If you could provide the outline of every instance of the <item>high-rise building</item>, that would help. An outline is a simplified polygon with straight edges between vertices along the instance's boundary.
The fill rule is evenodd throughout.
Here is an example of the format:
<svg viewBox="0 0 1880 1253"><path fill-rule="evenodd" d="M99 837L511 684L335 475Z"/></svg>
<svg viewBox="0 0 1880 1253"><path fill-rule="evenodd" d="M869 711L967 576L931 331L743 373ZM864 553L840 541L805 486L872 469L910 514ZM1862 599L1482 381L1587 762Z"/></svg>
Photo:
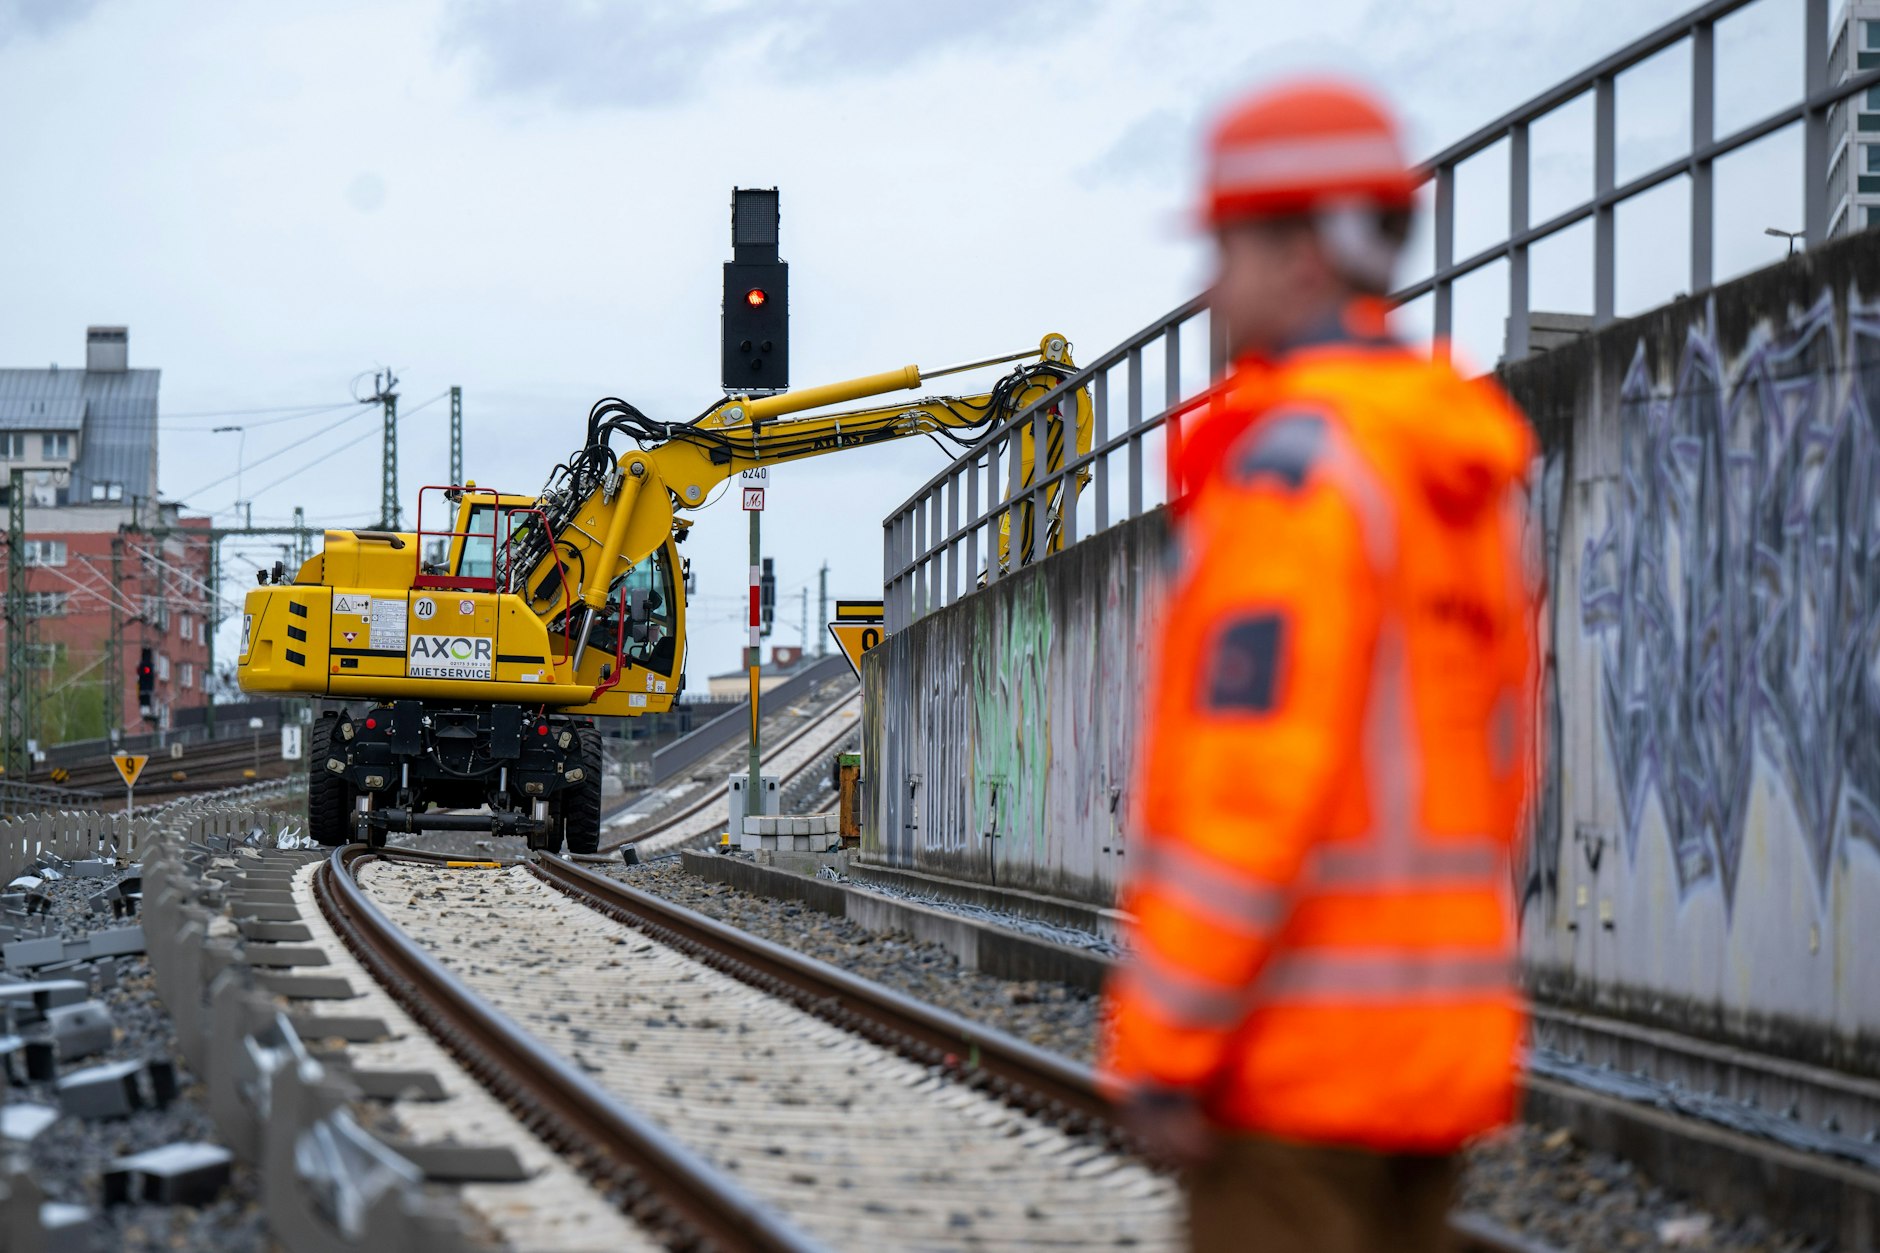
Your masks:
<svg viewBox="0 0 1880 1253"><path fill-rule="evenodd" d="M10 489L18 470L24 498L25 595L18 627L26 633L33 697L32 736L43 744L102 736L119 729L134 734L171 725L175 711L207 703L213 574L208 518L182 518L177 506L158 502L158 369L129 369L126 327L89 327L84 368L0 369L0 526L14 506ZM150 700L140 699L137 669L147 647L152 665ZM114 664L110 653L115 615L117 647ZM0 618L0 642L14 625Z"/></svg>
<svg viewBox="0 0 1880 1253"><path fill-rule="evenodd" d="M1834 106L1829 115L1830 170L1828 184L1830 238L1880 225L1880 86L1859 93ZM1843 81L1858 71L1880 66L1880 0L1845 0L1831 44L1827 75L1832 82Z"/></svg>

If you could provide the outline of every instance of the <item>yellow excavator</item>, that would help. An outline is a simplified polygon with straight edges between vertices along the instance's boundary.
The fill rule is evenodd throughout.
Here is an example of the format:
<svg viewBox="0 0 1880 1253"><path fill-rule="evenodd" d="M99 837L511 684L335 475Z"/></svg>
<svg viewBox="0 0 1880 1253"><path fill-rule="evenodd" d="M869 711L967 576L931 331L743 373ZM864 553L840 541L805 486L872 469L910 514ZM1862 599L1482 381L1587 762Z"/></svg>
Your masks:
<svg viewBox="0 0 1880 1253"><path fill-rule="evenodd" d="M243 691L324 698L343 705L316 718L310 738L310 833L323 844L382 843L390 830L458 829L526 836L531 847L593 853L601 830L602 750L594 717L668 710L683 689L685 647L684 563L678 552L692 522L684 514L713 501L715 490L747 470L925 434L965 447L1048 395L1074 373L1069 342L1052 333L1036 349L924 373L915 366L787 393L725 397L689 423L658 423L621 399L605 398L590 409L585 442L533 496L507 494L471 483L424 488L413 531L327 530L322 550L292 574L279 565L246 594L238 672ZM1046 525L1047 551L1059 545L1058 519L1076 504L1079 476L1065 476L1045 491L1045 518L1033 517L1033 423L1017 439L1019 501L1001 514L994 562L1018 564L1034 550L1032 526ZM1020 360L984 394L830 411L826 408L920 386L926 378ZM1069 439L1080 454L1090 449L1091 409L1087 387L1062 391L1047 408L1045 473L1061 468Z"/></svg>

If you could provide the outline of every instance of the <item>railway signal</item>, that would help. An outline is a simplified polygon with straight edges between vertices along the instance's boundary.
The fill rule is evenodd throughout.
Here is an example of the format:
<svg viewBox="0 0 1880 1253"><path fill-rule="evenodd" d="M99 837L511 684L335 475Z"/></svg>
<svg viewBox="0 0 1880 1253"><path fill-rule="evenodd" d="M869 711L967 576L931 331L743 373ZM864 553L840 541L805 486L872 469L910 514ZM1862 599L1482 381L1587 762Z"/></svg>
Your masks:
<svg viewBox="0 0 1880 1253"><path fill-rule="evenodd" d="M775 189L733 189L733 260L724 263L722 385L730 395L753 395L782 391L788 387L788 264L779 259L779 192Z"/></svg>

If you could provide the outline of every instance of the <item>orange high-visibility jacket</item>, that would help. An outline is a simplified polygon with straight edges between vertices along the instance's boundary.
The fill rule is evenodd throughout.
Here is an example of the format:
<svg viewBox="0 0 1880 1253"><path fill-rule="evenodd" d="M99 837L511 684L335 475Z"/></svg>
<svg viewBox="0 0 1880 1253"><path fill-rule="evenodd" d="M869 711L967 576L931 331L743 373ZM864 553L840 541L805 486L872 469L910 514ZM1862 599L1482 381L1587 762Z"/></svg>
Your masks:
<svg viewBox="0 0 1880 1253"><path fill-rule="evenodd" d="M1218 1125L1294 1139L1395 1151L1444 1151L1511 1116L1522 1017L1514 985L1510 856L1523 806L1534 656L1534 601L1519 551L1523 485L1535 447L1526 423L1498 388L1384 340L1343 336L1243 370L1195 443L1206 463L1182 467L1191 491L1175 522L1180 565L1168 596L1135 787L1135 861L1122 904L1132 916L1132 956L1109 990L1111 1026L1103 1067L1113 1084L1192 1090Z"/></svg>

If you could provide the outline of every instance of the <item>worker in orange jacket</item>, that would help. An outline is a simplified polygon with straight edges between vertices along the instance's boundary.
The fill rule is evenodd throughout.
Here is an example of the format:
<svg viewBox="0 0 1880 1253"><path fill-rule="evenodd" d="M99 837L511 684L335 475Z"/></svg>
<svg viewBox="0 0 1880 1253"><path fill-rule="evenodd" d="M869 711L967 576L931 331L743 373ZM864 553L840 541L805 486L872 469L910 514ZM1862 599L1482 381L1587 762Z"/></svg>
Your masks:
<svg viewBox="0 0 1880 1253"><path fill-rule="evenodd" d="M1219 242L1213 315L1224 321L1234 371L1176 448L1175 560L1138 764L1132 873L1124 891L1132 954L1109 990L1104 1068L1131 1124L1150 1148L1188 1168L1194 1248L1294 1251L1442 1249L1460 1145L1511 1118L1523 1018L1515 987L1510 857L1523 809L1534 653L1533 596L1520 561L1518 531L1533 443L1525 421L1498 388L1389 337L1382 300L1408 227L1415 183L1390 116L1361 90L1309 81L1258 94L1230 112L1213 135L1204 214Z"/></svg>

